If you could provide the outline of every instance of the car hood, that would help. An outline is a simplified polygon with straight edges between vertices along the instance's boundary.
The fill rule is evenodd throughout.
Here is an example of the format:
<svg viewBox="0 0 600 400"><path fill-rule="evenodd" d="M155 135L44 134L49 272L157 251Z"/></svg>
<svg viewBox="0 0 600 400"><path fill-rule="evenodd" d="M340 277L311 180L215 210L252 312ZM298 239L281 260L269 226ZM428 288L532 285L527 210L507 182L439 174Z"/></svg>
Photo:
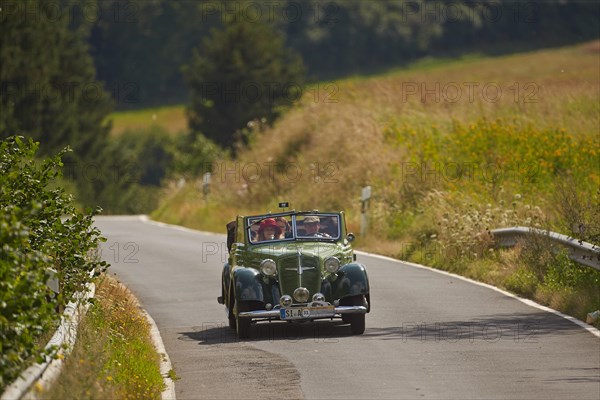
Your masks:
<svg viewBox="0 0 600 400"><path fill-rule="evenodd" d="M251 263L253 267L258 269L261 261L268 258L273 259L277 265L277 279L279 284L280 294L285 294L292 295L295 289L302 286L308 289L311 295L321 291L321 283L324 276L323 261L329 257L334 256L340 257L343 254L348 252L348 247L339 243L323 242L282 242L255 247L252 252L253 258ZM299 258L301 268L299 268Z"/></svg>
<svg viewBox="0 0 600 400"><path fill-rule="evenodd" d="M296 242L292 243L286 242L278 242L273 244L260 245L255 247L252 252L261 259L270 258L276 261L281 257L286 257L290 255L297 255L299 251L303 254L319 257L320 259L324 259L330 256L338 255L344 251L344 246L338 243L320 242Z"/></svg>

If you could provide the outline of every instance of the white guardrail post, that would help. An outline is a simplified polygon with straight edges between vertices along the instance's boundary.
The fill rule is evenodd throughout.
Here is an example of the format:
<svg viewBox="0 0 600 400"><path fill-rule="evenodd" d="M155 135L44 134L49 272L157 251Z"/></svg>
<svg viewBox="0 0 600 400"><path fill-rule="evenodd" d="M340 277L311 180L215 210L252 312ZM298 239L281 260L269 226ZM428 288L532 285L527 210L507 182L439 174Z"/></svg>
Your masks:
<svg viewBox="0 0 600 400"><path fill-rule="evenodd" d="M495 229L490 231L495 241L500 245L506 247L512 247L523 237L536 235L547 239L552 242L568 249L570 259L578 263L595 269L600 271L600 247L590 243L574 238L554 232L539 229L524 227L513 227L509 228Z"/></svg>
<svg viewBox="0 0 600 400"><path fill-rule="evenodd" d="M59 325L44 349L49 352L56 351L57 358L45 354L41 363L35 363L22 372L18 378L5 388L4 392L0 394L0 400L16 400L26 398L36 398L33 392L36 382L43 387L48 387L59 376L63 363L62 356L69 354L75 344L79 322L89 307L89 299L95 296L95 283L88 282L84 291L75 293L72 300L67 304L61 316ZM49 268L50 277L47 282L49 288L58 294L60 289L57 273L54 269ZM93 270L90 274L90 279L93 275Z"/></svg>

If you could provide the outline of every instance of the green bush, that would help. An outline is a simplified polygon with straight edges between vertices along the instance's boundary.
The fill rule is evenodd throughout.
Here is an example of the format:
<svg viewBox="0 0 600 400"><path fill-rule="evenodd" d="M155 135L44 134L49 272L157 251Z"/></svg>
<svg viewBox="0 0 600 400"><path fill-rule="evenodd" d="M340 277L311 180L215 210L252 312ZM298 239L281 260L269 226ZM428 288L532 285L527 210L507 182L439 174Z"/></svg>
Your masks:
<svg viewBox="0 0 600 400"><path fill-rule="evenodd" d="M51 188L53 180L59 178L62 165L61 158L69 149L64 150L54 157L40 162L34 158L40 144L20 137L10 137L0 142L0 266L0 390L15 379L26 365L42 353L37 343L42 333L53 327L59 316L56 312L72 297L73 293L83 288L93 274L105 269L107 265L94 258L92 253L101 237L99 231L93 227L92 213L82 214L75 209L70 195L60 188ZM49 267L57 271L61 287L61 294L56 298L46 285Z"/></svg>

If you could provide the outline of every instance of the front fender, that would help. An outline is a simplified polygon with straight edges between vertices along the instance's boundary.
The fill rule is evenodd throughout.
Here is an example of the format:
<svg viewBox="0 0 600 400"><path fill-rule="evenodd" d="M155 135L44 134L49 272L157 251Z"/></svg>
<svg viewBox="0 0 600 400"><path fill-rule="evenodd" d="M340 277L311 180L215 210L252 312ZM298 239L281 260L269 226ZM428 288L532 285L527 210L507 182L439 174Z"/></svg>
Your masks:
<svg viewBox="0 0 600 400"><path fill-rule="evenodd" d="M261 283L261 276L259 272L250 268L238 267L232 271L232 282L234 289L236 299L238 302L245 301L257 301L264 302L264 296L263 287Z"/></svg>
<svg viewBox="0 0 600 400"><path fill-rule="evenodd" d="M226 301L229 297L228 290L230 287L230 267L229 263L225 263L223 267L222 274L222 296Z"/></svg>
<svg viewBox="0 0 600 400"><path fill-rule="evenodd" d="M369 281L365 267L359 263L350 263L341 267L337 274L337 278L331 283L333 295L335 299L341 299L352 296L360 295L364 295L368 296L370 291L369 286Z"/></svg>

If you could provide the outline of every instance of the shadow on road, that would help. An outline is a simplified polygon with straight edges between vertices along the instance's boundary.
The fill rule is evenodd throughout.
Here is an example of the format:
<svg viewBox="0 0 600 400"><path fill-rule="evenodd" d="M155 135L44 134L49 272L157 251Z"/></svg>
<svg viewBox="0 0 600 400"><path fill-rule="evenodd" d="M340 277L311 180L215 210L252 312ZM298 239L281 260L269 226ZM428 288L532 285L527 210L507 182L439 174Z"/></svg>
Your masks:
<svg viewBox="0 0 600 400"><path fill-rule="evenodd" d="M593 341L593 336L577 325L561 317L545 312L534 312L525 314L501 314L468 320L454 321L404 321L401 326L397 326L381 328L366 328L365 337L384 339L408 341L444 341L448 342L463 341L477 342L479 341L492 343L502 341L511 341L523 343L536 343L541 339L548 336L585 334L590 336Z"/></svg>
<svg viewBox="0 0 600 400"><path fill-rule="evenodd" d="M369 327L368 322L366 332L361 337L368 339L393 340L406 342L489 343L505 342L526 343L537 343L547 337L569 335L589 335L590 341L598 340L592 335L570 321L546 312L534 312L525 314L501 314L468 320L448 321L405 321L399 326L377 327ZM216 345L226 343L261 341L285 341L294 342L309 341L327 343L335 343L344 338L352 336L349 325L343 323L339 320L333 321L316 321L312 323L293 323L277 321L256 323L251 326L251 335L249 340L239 340L235 331L227 326L226 322L206 323L189 331L179 332L181 340L197 341L201 345Z"/></svg>
<svg viewBox="0 0 600 400"><path fill-rule="evenodd" d="M235 330L228 327L227 323L218 323L204 324L200 327L194 327L192 331L186 332L179 332L180 335L179 340L189 340L196 341L201 345L216 345L226 343L261 341L287 341L292 342L311 341L325 343L336 343L342 338L352 336L350 329L350 325L344 324L340 321L317 321L313 323L294 323L275 321L277 322L261 322L252 325L250 339L244 340L239 340Z"/></svg>

